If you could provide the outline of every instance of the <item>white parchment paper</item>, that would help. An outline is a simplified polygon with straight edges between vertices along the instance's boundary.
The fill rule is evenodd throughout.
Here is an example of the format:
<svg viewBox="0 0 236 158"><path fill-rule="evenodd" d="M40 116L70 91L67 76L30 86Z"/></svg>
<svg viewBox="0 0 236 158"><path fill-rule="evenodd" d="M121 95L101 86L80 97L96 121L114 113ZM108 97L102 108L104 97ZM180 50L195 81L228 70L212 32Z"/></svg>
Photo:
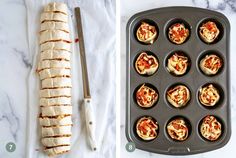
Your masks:
<svg viewBox="0 0 236 158"><path fill-rule="evenodd" d="M67 1L60 1L66 3L68 6L70 14L70 23L71 35L74 42L77 37L76 23L74 13L74 8L78 6L81 8L83 28L90 84L91 92L96 118L96 136L99 150L95 152L91 151L86 140L86 134L85 121L83 111L81 104L83 97L82 78L79 54L79 50L78 43L72 42L72 48L73 52L72 59L72 81L73 87L72 94L73 116L73 121L71 145L71 150L69 153L59 156L60 157L74 158L78 157L83 158L108 158L115 157L115 79L116 75L115 70L115 0L69 0ZM38 35L40 23L40 15L44 5L52 1L48 0L25 0L26 10L27 8L28 44L32 62L34 63L28 79L28 92L27 135L26 158L42 158L47 157L43 152L43 148L41 144L40 135L41 130L38 122L39 106L39 78L35 71L36 70L39 50Z"/></svg>

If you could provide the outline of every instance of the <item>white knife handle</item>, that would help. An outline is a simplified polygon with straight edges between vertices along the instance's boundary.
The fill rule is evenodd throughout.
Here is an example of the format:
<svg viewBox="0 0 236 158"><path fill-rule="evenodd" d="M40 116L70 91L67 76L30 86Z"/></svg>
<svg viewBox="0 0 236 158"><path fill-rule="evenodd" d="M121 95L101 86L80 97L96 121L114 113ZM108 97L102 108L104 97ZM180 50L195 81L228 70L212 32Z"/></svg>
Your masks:
<svg viewBox="0 0 236 158"><path fill-rule="evenodd" d="M91 98L87 98L89 99L84 99L84 103L85 113L86 121L87 135L88 141L93 151L97 150L97 147L95 137L95 117L92 105L91 104Z"/></svg>

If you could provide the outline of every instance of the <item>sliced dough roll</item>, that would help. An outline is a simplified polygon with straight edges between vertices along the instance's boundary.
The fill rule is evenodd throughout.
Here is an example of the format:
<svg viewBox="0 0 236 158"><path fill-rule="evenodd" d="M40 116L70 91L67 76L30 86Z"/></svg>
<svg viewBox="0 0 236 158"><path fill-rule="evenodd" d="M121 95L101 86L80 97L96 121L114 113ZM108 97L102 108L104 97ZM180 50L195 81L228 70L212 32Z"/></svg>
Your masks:
<svg viewBox="0 0 236 158"><path fill-rule="evenodd" d="M50 137L48 138L42 138L42 144L46 147L50 147L64 145L70 145L70 138L72 137Z"/></svg>
<svg viewBox="0 0 236 158"><path fill-rule="evenodd" d="M60 41L56 41L58 42L50 42L44 43L40 45L40 51L42 52L48 50L53 50L51 49L56 50L64 50L72 52L71 51L71 44L66 42Z"/></svg>
<svg viewBox="0 0 236 158"><path fill-rule="evenodd" d="M63 50L46 50L48 51L44 51L40 53L40 60L45 60L60 59L70 61L71 53L67 51Z"/></svg>
<svg viewBox="0 0 236 158"><path fill-rule="evenodd" d="M42 23L48 21L56 21L63 22L67 23L68 21L68 16L62 13L48 12L44 12L41 14L40 21Z"/></svg>
<svg viewBox="0 0 236 158"><path fill-rule="evenodd" d="M71 129L71 125L67 125L69 126L64 126L48 127L43 127L42 130L42 137L57 136L70 135L72 134Z"/></svg>
<svg viewBox="0 0 236 158"><path fill-rule="evenodd" d="M66 153L70 150L70 146L59 146L57 147L47 148L43 151L49 156L55 156L61 154Z"/></svg>
<svg viewBox="0 0 236 158"><path fill-rule="evenodd" d="M60 12L66 14L68 14L67 9L67 8L66 4L58 2L53 2L51 3L50 3L44 7L44 12Z"/></svg>
<svg viewBox="0 0 236 158"><path fill-rule="evenodd" d="M47 78L62 77L71 77L71 73L70 69L53 68L52 68L48 69L43 69L43 70L39 72L40 79L42 80Z"/></svg>
<svg viewBox="0 0 236 158"><path fill-rule="evenodd" d="M47 30L59 30L64 31L68 33L69 33L69 27L68 23L60 22L51 21L47 21L43 23L42 23L40 27L40 32Z"/></svg>
<svg viewBox="0 0 236 158"><path fill-rule="evenodd" d="M65 41L71 43L71 41L69 33L63 32L65 31L57 30L47 30L40 33L40 38L39 40L40 44L52 41Z"/></svg>
<svg viewBox="0 0 236 158"><path fill-rule="evenodd" d="M59 88L61 89L57 88L59 89L46 89L40 90L40 98L44 98L57 97L64 97L62 96L67 97L71 97L71 88Z"/></svg>
<svg viewBox="0 0 236 158"><path fill-rule="evenodd" d="M65 115L70 114L71 116L72 112L72 106L44 106L46 107L41 107L42 115L43 116L50 116Z"/></svg>
<svg viewBox="0 0 236 158"><path fill-rule="evenodd" d="M71 116L66 116L60 115L60 116L52 118L48 117L39 117L39 122L41 126L53 126L68 125L72 125L72 120Z"/></svg>
<svg viewBox="0 0 236 158"><path fill-rule="evenodd" d="M37 71L40 71L44 69L57 68L70 69L71 67L71 65L69 61L61 60L43 60L45 61L41 61L38 63L38 67Z"/></svg>
<svg viewBox="0 0 236 158"><path fill-rule="evenodd" d="M69 97L60 97L56 98L40 98L40 106L46 106L61 105L71 105L71 98Z"/></svg>
<svg viewBox="0 0 236 158"><path fill-rule="evenodd" d="M42 81L42 89L51 88L70 88L72 87L72 83L71 78L59 77L57 78L49 78Z"/></svg>

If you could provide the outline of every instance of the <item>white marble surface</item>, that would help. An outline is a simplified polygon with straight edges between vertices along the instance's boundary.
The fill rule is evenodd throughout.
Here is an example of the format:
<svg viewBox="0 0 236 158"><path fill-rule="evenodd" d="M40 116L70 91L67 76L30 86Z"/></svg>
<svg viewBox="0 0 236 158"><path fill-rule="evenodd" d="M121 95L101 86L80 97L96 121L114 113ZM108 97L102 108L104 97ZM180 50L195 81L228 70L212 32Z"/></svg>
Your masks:
<svg viewBox="0 0 236 158"><path fill-rule="evenodd" d="M232 82L231 93L231 104L232 126L232 133L231 138L227 145L220 149L206 153L189 156L184 157L192 157L199 158L197 157L206 158L214 158L229 157L229 158L233 157L236 153L235 147L236 143L236 103L236 83L232 81L236 81L236 66L233 61L236 57L235 51L236 47L235 43L236 41L233 37L236 37L236 1L234 0L191 0L147 0L143 1L131 0L121 0L121 65L123 65L121 68L121 90L125 89L125 78L126 46L125 40L126 30L126 24L129 18L136 13L150 9L171 6L192 6L206 8L218 11L226 15L230 22L231 26L231 44L230 48L231 54L231 84ZM121 123L120 127L121 135L121 142L120 146L121 150L121 157L130 158L148 158L157 157L159 158L174 157L172 156L163 155L151 153L139 150L138 149L131 153L128 153L125 149L125 145L127 142L125 135L125 92L121 91Z"/></svg>
<svg viewBox="0 0 236 158"><path fill-rule="evenodd" d="M34 79L30 73L35 65L34 57L37 52L34 48L37 43L37 30L36 26L39 21L38 17L43 5L51 0L34 1L36 0L0 0L0 68L1 72L0 83L0 158L25 158L28 152L30 158L41 157L47 157L41 153L42 149L39 142L37 117L38 105L29 104L29 100L33 99L39 94L28 86L32 79L29 80L29 75ZM99 1L93 0L70 0L66 1L72 14L73 25L75 23L72 9L76 6L80 6L82 11L87 59L92 97L96 112L97 127L96 132L97 139L100 149L96 152L91 152L85 140L86 132L84 125L84 117L80 103L83 95L82 90L82 80L80 67L73 67L73 72L77 72L72 79L75 86L73 104L73 117L74 125L72 129L73 133L72 140L72 148L71 152L59 157L101 158L113 158L115 154L115 94L115 64L115 0L103 0ZM14 142L16 145L16 151L10 153L6 151L5 146L9 142ZM73 62L79 64L79 51L73 53Z"/></svg>

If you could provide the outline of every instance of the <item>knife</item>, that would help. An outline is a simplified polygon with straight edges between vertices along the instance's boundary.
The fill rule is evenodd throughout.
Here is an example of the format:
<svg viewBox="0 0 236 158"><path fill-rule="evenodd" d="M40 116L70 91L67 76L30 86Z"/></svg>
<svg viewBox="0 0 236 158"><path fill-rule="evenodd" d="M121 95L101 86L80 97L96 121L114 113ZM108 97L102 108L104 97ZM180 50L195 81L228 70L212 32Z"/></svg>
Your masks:
<svg viewBox="0 0 236 158"><path fill-rule="evenodd" d="M95 137L95 121L93 107L91 104L91 96L90 92L88 75L87 68L85 51L83 35L82 26L81 15L80 8L78 7L75 8L75 13L77 25L77 29L79 41L80 54L82 71L83 86L84 98L83 102L85 114L86 124L87 134L88 142L90 145L92 150L97 150L96 142Z"/></svg>

